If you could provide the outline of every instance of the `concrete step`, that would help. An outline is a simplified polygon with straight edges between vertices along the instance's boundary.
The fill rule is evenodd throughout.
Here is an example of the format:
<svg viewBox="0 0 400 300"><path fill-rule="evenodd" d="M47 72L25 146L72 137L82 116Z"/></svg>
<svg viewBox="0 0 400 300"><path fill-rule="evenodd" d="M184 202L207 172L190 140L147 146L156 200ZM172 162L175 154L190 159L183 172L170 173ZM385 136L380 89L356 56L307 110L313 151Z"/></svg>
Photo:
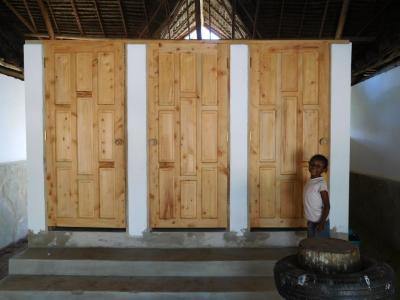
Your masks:
<svg viewBox="0 0 400 300"><path fill-rule="evenodd" d="M219 276L224 277L247 276L253 277L262 276L273 276L273 268L276 261L285 256L295 253L296 248L227 248L185 249L141 249L135 248L127 249L105 248L30 248L9 260L9 275L59 275L82 276L151 276L214 277Z"/></svg>
<svg viewBox="0 0 400 300"><path fill-rule="evenodd" d="M95 276L39 276L11 275L0 281L0 299L19 300L27 299L34 300L66 299L70 300L77 299L93 299L100 300L107 299L124 300L128 299L145 300L171 300L212 299L247 300L270 299L268 300L282 299L277 292L272 277L155 277L117 277Z"/></svg>

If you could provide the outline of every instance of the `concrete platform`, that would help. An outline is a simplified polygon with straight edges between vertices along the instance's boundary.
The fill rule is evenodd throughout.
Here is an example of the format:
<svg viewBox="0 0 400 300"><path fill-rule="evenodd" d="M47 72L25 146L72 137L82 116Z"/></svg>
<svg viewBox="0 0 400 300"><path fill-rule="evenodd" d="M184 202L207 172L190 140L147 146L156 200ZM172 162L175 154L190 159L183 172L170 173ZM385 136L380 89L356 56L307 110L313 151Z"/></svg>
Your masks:
<svg viewBox="0 0 400 300"><path fill-rule="evenodd" d="M228 277L210 277L206 278L190 277L100 277L74 276L10 276L0 281L0 299L26 299L33 300L64 299L94 299L98 300L109 299L144 299L161 300L183 299L187 300L194 299L217 299L250 300L267 299L271 300L282 299L275 290L273 278L269 277Z"/></svg>
<svg viewBox="0 0 400 300"><path fill-rule="evenodd" d="M285 256L295 253L297 248L197 248L178 249L138 248L28 248L27 250L10 259L9 266L10 275L0 282L0 299L36 300L65 299L114 299L165 300L218 299L241 300L282 299L276 291L273 276L273 268L276 261Z"/></svg>
<svg viewBox="0 0 400 300"><path fill-rule="evenodd" d="M141 249L135 248L131 249L89 248L29 248L24 252L10 259L9 271L10 275L63 275L86 276L149 276L214 277L218 276L223 277L246 276L252 277L261 276L273 276L273 267L276 261L285 256L295 253L296 248L247 248L165 249Z"/></svg>

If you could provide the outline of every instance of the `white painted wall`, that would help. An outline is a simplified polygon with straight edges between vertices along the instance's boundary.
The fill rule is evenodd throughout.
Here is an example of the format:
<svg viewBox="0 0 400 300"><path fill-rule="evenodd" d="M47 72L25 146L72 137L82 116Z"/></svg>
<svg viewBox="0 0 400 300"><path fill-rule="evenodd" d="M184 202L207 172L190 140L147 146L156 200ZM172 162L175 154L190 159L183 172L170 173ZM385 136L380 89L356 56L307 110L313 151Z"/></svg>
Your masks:
<svg viewBox="0 0 400 300"><path fill-rule="evenodd" d="M25 98L24 81L0 74L0 139L1 143L0 152L0 163L24 160L26 159L26 139L25 116Z"/></svg>
<svg viewBox="0 0 400 300"><path fill-rule="evenodd" d="M375 176L393 180L400 181L400 92L400 67L396 68L360 83L352 87L351 92L351 171L356 173Z"/></svg>
<svg viewBox="0 0 400 300"><path fill-rule="evenodd" d="M350 100L351 78L351 44L335 44L331 46L331 131L330 168L330 199L331 207L329 219L330 219L331 230L339 237L347 238L348 229L349 207L349 189L350 147Z"/></svg>
<svg viewBox="0 0 400 300"><path fill-rule="evenodd" d="M46 218L45 195L44 189L45 185L44 168L44 146L43 125L44 121L43 106L44 97L43 56L43 46L38 43L24 44L24 65L26 118L27 168L28 183L27 188L28 216L28 229L37 234L40 230L46 230Z"/></svg>

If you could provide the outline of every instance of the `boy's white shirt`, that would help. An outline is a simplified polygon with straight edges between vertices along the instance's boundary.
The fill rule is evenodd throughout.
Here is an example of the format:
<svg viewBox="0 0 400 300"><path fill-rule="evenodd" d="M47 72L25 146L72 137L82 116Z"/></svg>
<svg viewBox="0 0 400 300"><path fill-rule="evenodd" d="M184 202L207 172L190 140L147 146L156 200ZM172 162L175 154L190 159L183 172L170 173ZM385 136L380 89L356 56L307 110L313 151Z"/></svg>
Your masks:
<svg viewBox="0 0 400 300"><path fill-rule="evenodd" d="M323 206L322 198L320 192L323 191L328 191L327 185L323 177L319 177L310 179L307 182L304 189L304 207L305 215L308 220L312 222L319 222L322 212Z"/></svg>

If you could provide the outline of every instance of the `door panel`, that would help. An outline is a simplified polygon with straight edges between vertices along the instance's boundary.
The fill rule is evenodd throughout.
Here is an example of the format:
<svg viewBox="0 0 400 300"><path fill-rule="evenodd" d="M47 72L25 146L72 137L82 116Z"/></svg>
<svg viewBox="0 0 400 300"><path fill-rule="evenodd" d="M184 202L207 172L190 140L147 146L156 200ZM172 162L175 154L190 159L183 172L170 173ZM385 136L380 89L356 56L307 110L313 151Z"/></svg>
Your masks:
<svg viewBox="0 0 400 300"><path fill-rule="evenodd" d="M249 181L251 214L251 227L304 227L302 190L308 176L307 163L311 156L317 153L329 156L329 100L328 96L329 88L329 48L327 42L300 44L283 42L277 43L254 44L250 46L250 94L249 117L250 130L249 135ZM321 139L326 142L320 143Z"/></svg>
<svg viewBox="0 0 400 300"><path fill-rule="evenodd" d="M191 227L202 228L227 228L227 178L228 174L227 159L227 110L228 88L228 45L204 44L178 44L161 43L149 45L149 145L149 189L151 228L187 228Z"/></svg>
<svg viewBox="0 0 400 300"><path fill-rule="evenodd" d="M88 42L51 41L45 42L46 110L46 161L48 226L82 227L98 227L125 228L125 193L124 106L124 48L122 42Z"/></svg>

